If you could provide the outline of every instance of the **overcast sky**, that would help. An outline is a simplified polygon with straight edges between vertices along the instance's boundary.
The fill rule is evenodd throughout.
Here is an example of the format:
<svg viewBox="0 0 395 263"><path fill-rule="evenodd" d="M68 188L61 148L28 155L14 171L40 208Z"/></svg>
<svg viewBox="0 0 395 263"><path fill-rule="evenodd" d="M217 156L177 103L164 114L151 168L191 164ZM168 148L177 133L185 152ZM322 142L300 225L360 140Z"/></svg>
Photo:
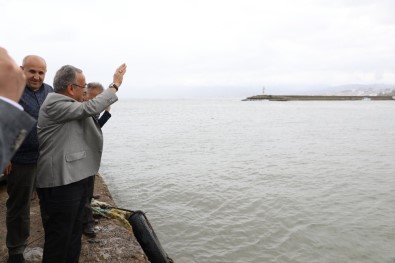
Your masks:
<svg viewBox="0 0 395 263"><path fill-rule="evenodd" d="M63 65L70 64L80 68L84 71L87 81L98 81L106 85L110 83L116 66L124 62L128 64L128 71L119 95L132 98L207 97L242 97L259 94L265 85L267 93L278 93L285 90L297 92L304 89L316 89L345 84L395 84L395 0L195 0L151 0L128 1L114 0L110 1L76 0L61 1L49 0L0 0L0 45L6 48L19 65L26 54L36 54L45 58L48 65L46 82L52 85L54 73Z"/></svg>

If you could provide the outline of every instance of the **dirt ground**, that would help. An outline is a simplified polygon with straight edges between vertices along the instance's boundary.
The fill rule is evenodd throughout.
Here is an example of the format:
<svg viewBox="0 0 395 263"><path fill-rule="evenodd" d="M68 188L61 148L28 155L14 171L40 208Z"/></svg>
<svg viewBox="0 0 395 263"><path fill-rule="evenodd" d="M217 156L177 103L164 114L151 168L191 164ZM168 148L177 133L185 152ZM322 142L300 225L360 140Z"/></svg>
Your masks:
<svg viewBox="0 0 395 263"><path fill-rule="evenodd" d="M80 259L80 263L89 262L107 262L132 263L149 262L139 244L131 231L126 229L120 222L114 219L100 218L98 223L95 227L97 234L96 238L92 239L82 236L82 247ZM42 256L42 249L44 241L44 232L42 226L38 198L36 198L32 200L31 213L31 224L30 237L28 241L28 246L25 251L25 255L26 262L31 263L41 262ZM7 262L8 255L5 243L6 233L6 226L5 222L6 212L6 201L8 196L6 190L6 185L3 181L0 186L0 262ZM96 176L95 185L95 194L100 195L99 201L115 206L114 202L101 176Z"/></svg>

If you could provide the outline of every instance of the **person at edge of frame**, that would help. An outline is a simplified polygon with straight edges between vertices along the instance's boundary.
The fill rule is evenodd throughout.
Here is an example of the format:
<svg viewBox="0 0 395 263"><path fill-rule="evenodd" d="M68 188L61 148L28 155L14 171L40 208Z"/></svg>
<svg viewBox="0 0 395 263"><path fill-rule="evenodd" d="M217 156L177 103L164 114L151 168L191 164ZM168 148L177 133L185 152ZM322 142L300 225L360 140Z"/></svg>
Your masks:
<svg viewBox="0 0 395 263"><path fill-rule="evenodd" d="M23 107L17 103L22 95L26 82L26 78L22 70L10 56L5 48L0 47L0 112L4 114L0 114L0 172L2 172L8 162L22 143L27 134L35 123L35 120L25 112L23 111Z"/></svg>

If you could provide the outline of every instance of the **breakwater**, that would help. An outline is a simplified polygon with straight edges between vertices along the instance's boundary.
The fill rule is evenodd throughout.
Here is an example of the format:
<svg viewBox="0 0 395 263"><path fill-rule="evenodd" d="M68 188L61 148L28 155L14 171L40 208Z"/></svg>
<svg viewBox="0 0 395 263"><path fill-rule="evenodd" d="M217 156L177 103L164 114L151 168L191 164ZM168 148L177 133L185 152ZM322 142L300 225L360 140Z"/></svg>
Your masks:
<svg viewBox="0 0 395 263"><path fill-rule="evenodd" d="M248 97L242 100L245 101L259 100L280 101L332 101L365 100L395 100L395 96L338 96L332 95L334 96L318 95L257 95L255 96Z"/></svg>

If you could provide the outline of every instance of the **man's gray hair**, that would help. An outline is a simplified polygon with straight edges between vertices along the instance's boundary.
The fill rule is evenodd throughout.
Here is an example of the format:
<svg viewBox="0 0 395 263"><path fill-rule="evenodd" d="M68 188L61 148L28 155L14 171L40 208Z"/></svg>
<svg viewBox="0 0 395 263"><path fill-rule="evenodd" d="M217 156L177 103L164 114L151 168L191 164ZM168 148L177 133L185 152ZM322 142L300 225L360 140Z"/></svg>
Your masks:
<svg viewBox="0 0 395 263"><path fill-rule="evenodd" d="M97 82L90 82L92 83L88 83L87 86L88 90L92 90L97 89L101 91L99 92L103 92L104 88L101 83Z"/></svg>
<svg viewBox="0 0 395 263"><path fill-rule="evenodd" d="M63 66L56 72L53 83L54 91L57 93L64 93L66 90L68 85L71 84L75 83L76 79L76 74L78 73L82 73L82 70L73 66L69 65L64 65L66 66Z"/></svg>

